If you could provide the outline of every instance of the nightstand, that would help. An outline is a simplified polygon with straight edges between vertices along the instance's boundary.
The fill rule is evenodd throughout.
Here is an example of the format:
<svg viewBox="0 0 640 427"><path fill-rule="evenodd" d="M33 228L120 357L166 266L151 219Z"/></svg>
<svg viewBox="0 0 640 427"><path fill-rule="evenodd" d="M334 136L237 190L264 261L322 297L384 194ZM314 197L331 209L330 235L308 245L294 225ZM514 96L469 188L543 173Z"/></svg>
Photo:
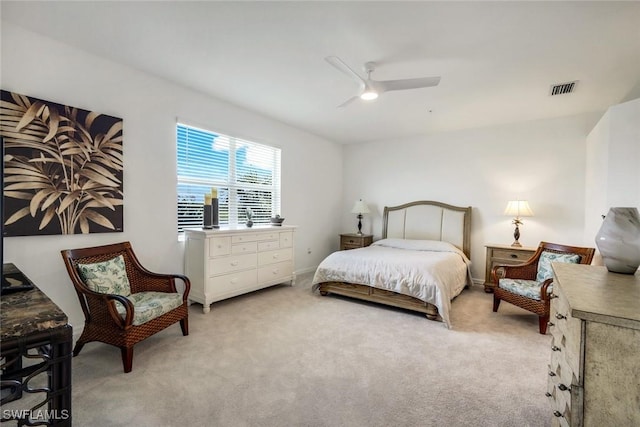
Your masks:
<svg viewBox="0 0 640 427"><path fill-rule="evenodd" d="M492 292L495 284L491 282L491 271L494 266L501 264L512 265L524 263L534 254L537 248L529 247L515 247L508 245L498 245L490 244L486 246L486 266L484 288L485 292Z"/></svg>
<svg viewBox="0 0 640 427"><path fill-rule="evenodd" d="M360 235L355 233L345 233L340 235L340 250L344 250L360 248L368 246L373 242L373 235L368 234L364 234Z"/></svg>

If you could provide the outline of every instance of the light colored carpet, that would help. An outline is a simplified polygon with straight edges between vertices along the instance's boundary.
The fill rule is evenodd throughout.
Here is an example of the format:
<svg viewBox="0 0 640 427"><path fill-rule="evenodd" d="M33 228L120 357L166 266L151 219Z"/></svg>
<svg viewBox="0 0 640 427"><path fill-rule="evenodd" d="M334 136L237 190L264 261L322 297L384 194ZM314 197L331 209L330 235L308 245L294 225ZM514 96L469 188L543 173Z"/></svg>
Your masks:
<svg viewBox="0 0 640 427"><path fill-rule="evenodd" d="M204 315L198 303L190 307L190 336L183 337L177 324L135 346L132 373L123 374L119 349L99 343L89 343L73 361L73 421L78 426L440 426L550 426L551 411L545 395L551 335L539 335L537 317L504 302L497 313L492 313L492 296L478 286L464 291L452 304L453 331L418 314L334 296L323 297L310 291L312 274L304 274L294 287L281 285L214 304L210 313Z"/></svg>

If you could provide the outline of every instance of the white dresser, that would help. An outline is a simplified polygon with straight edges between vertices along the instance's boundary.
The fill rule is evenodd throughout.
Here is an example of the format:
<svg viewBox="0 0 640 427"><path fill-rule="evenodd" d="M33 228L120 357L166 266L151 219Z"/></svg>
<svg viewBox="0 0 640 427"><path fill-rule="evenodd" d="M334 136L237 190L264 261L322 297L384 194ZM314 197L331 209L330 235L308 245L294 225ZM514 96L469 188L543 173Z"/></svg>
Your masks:
<svg viewBox="0 0 640 427"><path fill-rule="evenodd" d="M553 293L555 297L551 303L550 330L552 334L551 361L549 366L547 394L552 406L553 426L640 426L640 273L629 275L610 273L604 267L559 263L553 263L554 276Z"/></svg>
<svg viewBox="0 0 640 427"><path fill-rule="evenodd" d="M209 312L211 303L273 285L288 282L293 285L295 281L294 264L294 238L295 226L268 226L248 228L242 226L235 228L224 228L212 230L185 230L185 274L191 281L190 301L201 303L205 314Z"/></svg>

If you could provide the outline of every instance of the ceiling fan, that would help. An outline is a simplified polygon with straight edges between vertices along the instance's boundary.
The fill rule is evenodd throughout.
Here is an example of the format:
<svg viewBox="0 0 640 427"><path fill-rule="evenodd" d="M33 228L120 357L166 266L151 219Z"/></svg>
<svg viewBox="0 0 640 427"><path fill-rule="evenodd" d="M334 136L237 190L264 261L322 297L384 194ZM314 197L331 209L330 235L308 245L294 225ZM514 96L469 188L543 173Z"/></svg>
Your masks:
<svg viewBox="0 0 640 427"><path fill-rule="evenodd" d="M342 108L358 98L365 100L374 100L381 94L385 92L430 87L438 85L440 81L440 77L429 77L417 78L394 80L378 81L371 79L371 73L375 70L376 64L373 62L368 62L364 64L364 70L366 73L366 78L364 78L354 71L337 56L329 56L324 59L339 70L354 79L360 86L358 95L352 97L338 106Z"/></svg>

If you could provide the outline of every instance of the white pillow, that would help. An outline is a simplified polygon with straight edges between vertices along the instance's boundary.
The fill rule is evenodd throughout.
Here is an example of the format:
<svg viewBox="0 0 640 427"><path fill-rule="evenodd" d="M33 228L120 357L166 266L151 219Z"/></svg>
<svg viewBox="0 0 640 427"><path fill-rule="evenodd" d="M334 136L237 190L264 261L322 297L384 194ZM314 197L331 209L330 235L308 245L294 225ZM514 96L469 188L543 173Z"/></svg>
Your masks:
<svg viewBox="0 0 640 427"><path fill-rule="evenodd" d="M429 240L407 239L389 238L379 240L373 243L372 246L379 246L411 250L421 251L452 252L461 255L466 263L468 259L462 251L451 243L444 241Z"/></svg>

